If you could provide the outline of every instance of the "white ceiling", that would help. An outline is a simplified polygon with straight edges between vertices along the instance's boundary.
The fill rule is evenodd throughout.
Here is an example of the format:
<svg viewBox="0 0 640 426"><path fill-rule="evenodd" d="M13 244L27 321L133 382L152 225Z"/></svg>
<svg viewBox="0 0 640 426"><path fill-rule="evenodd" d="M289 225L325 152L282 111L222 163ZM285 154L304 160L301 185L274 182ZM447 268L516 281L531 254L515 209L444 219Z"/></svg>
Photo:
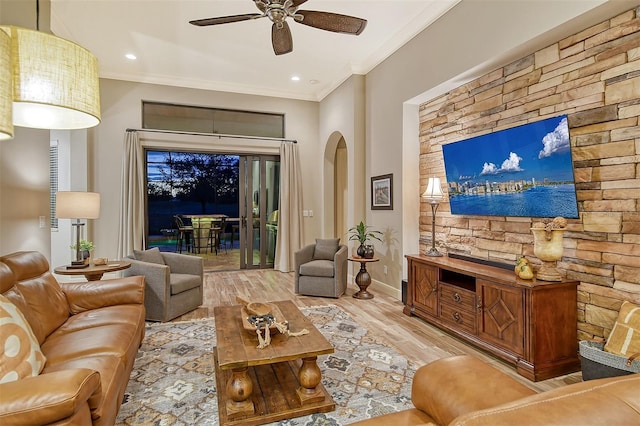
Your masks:
<svg viewBox="0 0 640 426"><path fill-rule="evenodd" d="M293 37L294 51L277 57L271 47L271 23L268 18L204 27L193 26L187 22L196 19L259 12L252 0L51 0L51 29L56 35L74 41L93 52L98 58L101 77L114 79L309 100L320 100L352 74L365 74L461 0L309 0L299 9L327 11L360 17L369 20L366 28L360 36L338 34L309 27L288 20ZM124 58L127 53L134 53L138 60L132 61ZM291 80L293 74L301 78L297 83Z"/></svg>

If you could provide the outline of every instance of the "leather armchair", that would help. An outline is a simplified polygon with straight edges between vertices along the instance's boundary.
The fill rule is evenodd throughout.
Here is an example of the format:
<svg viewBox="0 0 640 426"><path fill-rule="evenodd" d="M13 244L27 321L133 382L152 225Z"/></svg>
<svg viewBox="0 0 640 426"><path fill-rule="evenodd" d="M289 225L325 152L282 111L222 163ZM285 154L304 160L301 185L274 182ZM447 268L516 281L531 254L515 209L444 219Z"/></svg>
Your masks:
<svg viewBox="0 0 640 426"><path fill-rule="evenodd" d="M161 259L154 262L136 259L136 254L127 256L127 260L131 262L131 267L123 272L125 276L134 276L141 275L145 277L145 293L144 302L146 310L146 319L150 321L157 321L166 322L195 309L202 305L203 299L203 259L199 257L174 253L159 252L154 255L154 259ZM144 259L143 255L140 259Z"/></svg>
<svg viewBox="0 0 640 426"><path fill-rule="evenodd" d="M408 425L466 425L470 426L517 425L625 425L640 424L640 373L631 375L576 383L544 392L538 393L488 364L468 355L440 359L419 368L414 376L411 395L414 408L376 417L352 424L357 426Z"/></svg>
<svg viewBox="0 0 640 426"><path fill-rule="evenodd" d="M304 295L337 298L345 293L347 285L347 264L348 250L347 246L338 244L336 240L316 240L316 244L311 244L304 247L294 254L295 277L295 293ZM328 241L334 241L337 248L332 256L327 255L326 247L320 247Z"/></svg>

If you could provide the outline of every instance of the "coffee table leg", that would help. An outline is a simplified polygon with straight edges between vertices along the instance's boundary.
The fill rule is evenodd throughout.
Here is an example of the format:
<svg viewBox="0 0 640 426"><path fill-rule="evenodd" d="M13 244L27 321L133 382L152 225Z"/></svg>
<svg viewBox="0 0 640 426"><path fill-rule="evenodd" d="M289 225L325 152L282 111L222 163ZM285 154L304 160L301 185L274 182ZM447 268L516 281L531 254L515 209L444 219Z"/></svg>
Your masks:
<svg viewBox="0 0 640 426"><path fill-rule="evenodd" d="M301 386L296 390L299 400L302 405L317 402L324 400L324 394L317 387L321 380L321 371L317 364L317 357L308 357L306 358L302 358L302 363L298 375L298 379Z"/></svg>
<svg viewBox="0 0 640 426"><path fill-rule="evenodd" d="M234 415L243 414L241 415L252 414L256 411L255 410L251 397L252 391L252 383L251 378L247 375L248 368L240 368L238 369L233 369L226 386L226 393L228 398L226 403L227 415L230 419Z"/></svg>

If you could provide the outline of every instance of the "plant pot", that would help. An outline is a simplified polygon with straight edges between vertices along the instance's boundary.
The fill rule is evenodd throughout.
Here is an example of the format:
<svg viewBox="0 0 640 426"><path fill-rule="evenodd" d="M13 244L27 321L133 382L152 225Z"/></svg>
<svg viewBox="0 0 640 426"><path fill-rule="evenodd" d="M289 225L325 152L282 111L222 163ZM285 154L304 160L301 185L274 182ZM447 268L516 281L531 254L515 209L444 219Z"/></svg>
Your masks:
<svg viewBox="0 0 640 426"><path fill-rule="evenodd" d="M369 259L373 258L375 253L374 254L374 249L373 245L364 245L364 249L363 256L364 258Z"/></svg>
<svg viewBox="0 0 640 426"><path fill-rule="evenodd" d="M359 245L356 251L356 254L360 257L364 258L365 252L365 247L362 243L360 246Z"/></svg>

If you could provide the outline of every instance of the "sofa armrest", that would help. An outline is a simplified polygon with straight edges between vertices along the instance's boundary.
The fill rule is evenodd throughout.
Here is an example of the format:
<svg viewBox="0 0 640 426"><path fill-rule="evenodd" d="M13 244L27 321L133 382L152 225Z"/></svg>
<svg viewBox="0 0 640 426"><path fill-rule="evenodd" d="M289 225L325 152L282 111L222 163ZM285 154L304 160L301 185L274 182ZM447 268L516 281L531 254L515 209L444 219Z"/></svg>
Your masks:
<svg viewBox="0 0 640 426"><path fill-rule="evenodd" d="M108 306L127 304L144 304L144 277L135 276L121 278L101 280L100 281L76 283L62 283L61 287L67 298L72 315L85 311Z"/></svg>
<svg viewBox="0 0 640 426"><path fill-rule="evenodd" d="M161 253L166 265L168 265L171 273L175 273L197 275L203 277L204 273L203 258L197 256L193 256L176 253L171 253L163 252Z"/></svg>
<svg viewBox="0 0 640 426"><path fill-rule="evenodd" d="M412 401L415 407L425 412L435 420L437 424L448 424L457 417L478 410L489 408L535 394L536 392L488 364L471 356L463 355L440 359L418 369L414 376L412 387Z"/></svg>
<svg viewBox="0 0 640 426"><path fill-rule="evenodd" d="M95 393L101 393L100 376L98 372L88 369L72 369L48 373L11 382L0 384L0 422L3 426L18 425L52 424L71 417L85 406L88 406L89 398Z"/></svg>

